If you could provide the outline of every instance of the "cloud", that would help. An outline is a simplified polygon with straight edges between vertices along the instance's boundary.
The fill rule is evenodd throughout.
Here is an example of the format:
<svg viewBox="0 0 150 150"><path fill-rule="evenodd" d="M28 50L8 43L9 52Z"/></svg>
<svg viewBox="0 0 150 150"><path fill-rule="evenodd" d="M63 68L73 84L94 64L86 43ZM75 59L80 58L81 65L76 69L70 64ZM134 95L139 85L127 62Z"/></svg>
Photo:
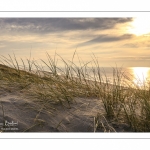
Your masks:
<svg viewBox="0 0 150 150"><path fill-rule="evenodd" d="M130 48L138 48L138 45L137 44L129 43L127 44L125 44L121 47Z"/></svg>
<svg viewBox="0 0 150 150"><path fill-rule="evenodd" d="M90 30L90 29L94 30L99 29L99 30L110 29L114 28L116 24L126 23L127 22L131 22L132 20L132 18L0 18L0 28L2 33L2 31L13 32L20 32L39 33L45 34L47 33L67 31L80 30Z"/></svg>
<svg viewBox="0 0 150 150"><path fill-rule="evenodd" d="M150 57L148 56L130 56L120 57L122 56L116 57L115 56L113 57L115 60L119 60L124 61L122 60L131 61L139 61L150 60Z"/></svg>
<svg viewBox="0 0 150 150"><path fill-rule="evenodd" d="M78 46L87 46L91 44L100 43L112 42L119 41L127 39L130 39L134 36L131 34L123 34L125 35L117 36L103 35L99 35L99 36L91 40L78 44Z"/></svg>

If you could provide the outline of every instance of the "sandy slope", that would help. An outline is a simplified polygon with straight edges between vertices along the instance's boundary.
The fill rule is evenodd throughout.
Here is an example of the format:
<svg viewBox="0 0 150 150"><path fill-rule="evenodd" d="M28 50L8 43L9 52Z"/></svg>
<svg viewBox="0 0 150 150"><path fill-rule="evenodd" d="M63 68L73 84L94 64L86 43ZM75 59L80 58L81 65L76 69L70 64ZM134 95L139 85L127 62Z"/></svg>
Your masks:
<svg viewBox="0 0 150 150"><path fill-rule="evenodd" d="M43 105L37 104L35 100L27 98L24 94L25 93L15 92L8 92L1 88L0 91L0 98L1 104L0 115L1 131L14 132L21 132L25 131L34 132L84 132L93 132L94 128L93 123L94 117L102 108L100 105L100 101L95 99L91 99L77 98L75 99L76 103L71 104L71 108L68 108L60 106L55 106L53 107L57 110L45 109ZM14 124L14 126L7 126L7 125L7 122L12 123L17 123L19 124ZM4 125L5 123L6 125L4 128L2 124L5 119ZM3 106L4 114L4 119L3 117L3 113L2 108Z"/></svg>
<svg viewBox="0 0 150 150"><path fill-rule="evenodd" d="M101 99L83 97L85 98L77 97L72 102L69 108L67 103L64 103L66 107L63 106L58 103L57 104L49 101L44 100L40 100L33 96L36 88L33 83L28 89L26 88L22 89L17 82L13 82L13 84L7 82L7 78L4 80L0 78L0 131L3 132L94 132L96 123L97 123L95 117L100 114L98 118L99 122L102 126L96 129L97 132L104 132L114 131L111 127L115 128L115 131L120 132L130 131L129 127L125 124L109 123L105 119L101 114L105 114L104 108ZM5 79L5 75L9 73L9 76L18 76L15 70L4 65L0 65L0 70L4 73L3 76ZM24 74L28 77L29 74L21 70L21 74ZM32 75L33 77L36 75Z"/></svg>

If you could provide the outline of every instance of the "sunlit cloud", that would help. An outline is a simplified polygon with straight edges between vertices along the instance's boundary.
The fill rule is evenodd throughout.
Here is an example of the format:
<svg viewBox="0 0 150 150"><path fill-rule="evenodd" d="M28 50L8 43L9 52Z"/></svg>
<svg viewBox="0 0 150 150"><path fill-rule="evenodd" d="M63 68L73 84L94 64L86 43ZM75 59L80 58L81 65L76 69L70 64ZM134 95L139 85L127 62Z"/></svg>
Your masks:
<svg viewBox="0 0 150 150"><path fill-rule="evenodd" d="M103 66L109 66L116 63L127 66L148 66L149 59L150 53L150 37L148 32L143 32L144 34L140 35L128 29L133 25L134 18L0 18L0 51L1 55L5 55L15 53L19 57L28 57L31 50L32 56L36 59L46 59L46 52L53 56L56 52L61 55L64 59L69 60L72 56L75 50L84 61L88 61L92 59L92 54L95 54ZM74 61L79 61L76 57Z"/></svg>
<svg viewBox="0 0 150 150"><path fill-rule="evenodd" d="M150 32L150 20L148 19L146 19L148 18L143 16L141 17L134 18L134 20L129 24L128 29L129 32L138 36L141 35L148 35Z"/></svg>

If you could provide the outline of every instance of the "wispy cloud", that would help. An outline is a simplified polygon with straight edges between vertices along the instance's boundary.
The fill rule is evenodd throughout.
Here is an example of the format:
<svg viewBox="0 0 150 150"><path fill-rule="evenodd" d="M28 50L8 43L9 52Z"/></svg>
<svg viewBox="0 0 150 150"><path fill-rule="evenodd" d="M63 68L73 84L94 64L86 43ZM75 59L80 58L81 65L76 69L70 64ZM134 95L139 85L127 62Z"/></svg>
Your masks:
<svg viewBox="0 0 150 150"><path fill-rule="evenodd" d="M134 36L131 34L123 34L125 35L117 36L104 35L100 35L97 37L88 41L78 44L77 46L87 46L91 44L99 43L114 42L123 40L128 39L130 39Z"/></svg>
<svg viewBox="0 0 150 150"><path fill-rule="evenodd" d="M138 48L138 45L133 43L128 43L126 44L125 44L121 47L128 48Z"/></svg>

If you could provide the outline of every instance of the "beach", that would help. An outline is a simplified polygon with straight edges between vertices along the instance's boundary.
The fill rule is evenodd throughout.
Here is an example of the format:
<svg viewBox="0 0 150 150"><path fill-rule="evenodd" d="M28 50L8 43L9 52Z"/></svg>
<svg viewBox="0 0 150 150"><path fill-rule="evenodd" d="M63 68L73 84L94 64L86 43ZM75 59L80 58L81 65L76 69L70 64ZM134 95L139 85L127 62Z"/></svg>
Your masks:
<svg viewBox="0 0 150 150"><path fill-rule="evenodd" d="M104 116L105 113L103 104L101 99L95 97L95 96L91 97L87 97L83 96L74 97L72 101L68 102L64 101L63 104L58 102L54 103L54 101L46 97L45 99L36 95L34 90L37 90L34 83L24 87L20 87L21 83L12 80L11 82L5 79L6 78L1 78L0 83L1 83L0 88L0 128L1 132L103 132L106 130L106 132L112 131L113 132L120 131L129 130L127 125L120 125L120 128L116 123L116 129L110 128L109 125ZM16 70L8 67L4 65L0 65L0 69L5 75L10 73L11 76L17 76ZM109 129L104 129L104 127L98 129L96 125L97 117L101 117L102 124L103 124ZM27 72L22 71L22 73L26 73L26 76L33 76L36 74L30 74Z"/></svg>
<svg viewBox="0 0 150 150"><path fill-rule="evenodd" d="M86 78L82 71L78 69L77 74L75 77L69 72L60 75L56 72L50 72L38 70L34 71L30 70L26 71L16 67L14 68L1 64L0 67L0 131L3 132L138 132L149 131L149 93L148 87L143 88L139 87L134 88L129 85L125 87L121 85L122 82L118 73L114 80L114 85L106 81L105 83L100 80L90 80Z"/></svg>
<svg viewBox="0 0 150 150"><path fill-rule="evenodd" d="M53 104L47 107L47 106L46 102L42 102L42 104L36 100L30 91L30 89L24 89L20 90L14 85L7 87L7 86L5 82L6 81L0 80L1 84L0 91L0 95L1 109L0 114L1 132L93 132L94 128L93 125L93 121L96 114L100 109L99 102L99 100L93 98L93 99L76 98L72 104L70 104L70 107ZM10 125L9 126L8 122L11 124L13 122L18 124ZM1 70L5 68L5 66L1 66Z"/></svg>

